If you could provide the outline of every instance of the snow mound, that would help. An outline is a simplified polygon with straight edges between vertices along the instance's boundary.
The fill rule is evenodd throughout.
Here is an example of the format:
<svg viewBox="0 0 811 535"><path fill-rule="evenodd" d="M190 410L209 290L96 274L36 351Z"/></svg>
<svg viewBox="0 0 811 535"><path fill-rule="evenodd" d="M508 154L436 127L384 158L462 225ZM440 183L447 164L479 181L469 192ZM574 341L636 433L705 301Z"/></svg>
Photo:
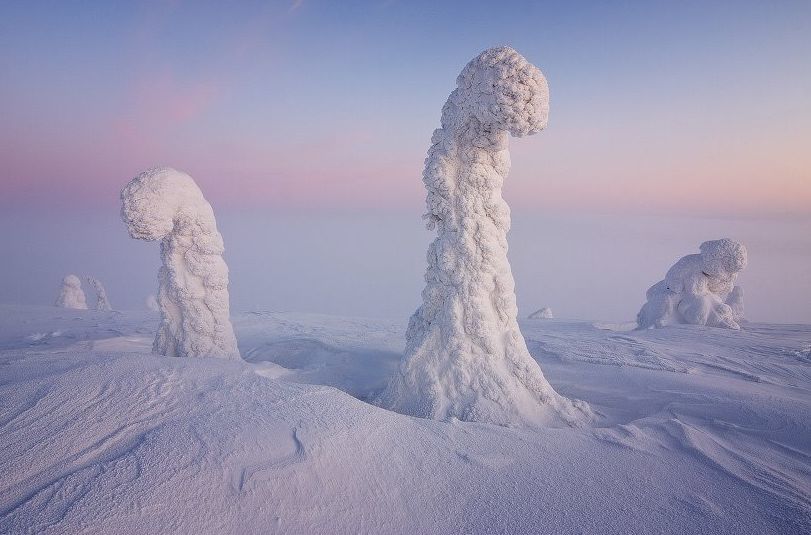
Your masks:
<svg viewBox="0 0 811 535"><path fill-rule="evenodd" d="M738 322L743 316L743 292L734 285L738 273L747 265L747 251L743 245L727 238L704 242L700 247L700 254L692 254L681 258L668 271L664 279L651 287L646 293L647 301L638 314L637 320L640 328L660 327L673 324L691 324L734 329L741 329ZM734 308L726 303L729 298Z"/></svg>
<svg viewBox="0 0 811 535"><path fill-rule="evenodd" d="M81 286L81 282L78 276L70 274L64 277L60 291L55 303L57 307L73 309L87 309L86 298L83 290Z"/></svg>
<svg viewBox="0 0 811 535"><path fill-rule="evenodd" d="M528 316L528 319L554 319L554 316L550 307L543 307Z"/></svg>
<svg viewBox="0 0 811 535"><path fill-rule="evenodd" d="M547 123L549 97L546 81L540 70L510 47L488 49L468 63L457 79L457 85L442 109L441 128L434 131L423 174L425 184L428 228L437 230L437 236L428 249L423 303L411 318L406 335L406 350L398 373L379 398L380 405L408 414L432 419L456 419L507 425L576 425L592 415L586 403L570 401L556 393L530 355L518 326L514 282L507 256L507 235L510 225L510 211L500 192L510 167L509 135L522 136L539 132Z"/></svg>
<svg viewBox="0 0 811 535"><path fill-rule="evenodd" d="M161 239L161 252L162 266L159 272L159 287L158 302L161 314L161 324L153 346L154 351L162 355L185 357L216 357L236 360L240 357L229 315L228 269L223 257L224 247L222 237L217 229L213 210L190 175L165 167L148 170L131 180L121 192L122 208L121 215L132 238L152 241Z"/></svg>

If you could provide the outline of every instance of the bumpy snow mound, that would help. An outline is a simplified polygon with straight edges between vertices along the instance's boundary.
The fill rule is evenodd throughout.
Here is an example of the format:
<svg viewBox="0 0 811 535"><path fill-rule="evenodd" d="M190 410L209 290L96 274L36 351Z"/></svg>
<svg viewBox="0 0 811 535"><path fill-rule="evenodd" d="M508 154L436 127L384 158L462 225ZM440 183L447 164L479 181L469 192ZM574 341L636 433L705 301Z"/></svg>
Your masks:
<svg viewBox="0 0 811 535"><path fill-rule="evenodd" d="M88 276L87 279L88 283L93 287L96 294L97 301L96 304L96 310L107 311L112 310L105 288L101 281L93 277Z"/></svg>
<svg viewBox="0 0 811 535"><path fill-rule="evenodd" d="M527 319L553 319L554 317L551 308L547 307L544 307L529 315Z"/></svg>
<svg viewBox="0 0 811 535"><path fill-rule="evenodd" d="M158 302L161 314L161 324L152 350L165 356L240 358L229 314L228 269L223 257L224 248L222 237L217 229L213 210L192 178L188 175L170 168L154 168L136 177L121 191L122 217L132 238L152 241L161 240L162 267L159 272L159 289Z"/></svg>
<svg viewBox="0 0 811 535"><path fill-rule="evenodd" d="M160 310L156 297L152 293L146 297L145 304L148 310L156 312Z"/></svg>
<svg viewBox="0 0 811 535"><path fill-rule="evenodd" d="M78 276L70 274L64 277L60 291L54 306L65 308L74 309L87 309L86 298L81 286L81 282Z"/></svg>
<svg viewBox="0 0 811 535"><path fill-rule="evenodd" d="M437 237L428 249L423 303L411 318L407 332L407 345L400 369L379 398L380 404L401 412L427 418L478 421L507 425L575 424L591 416L586 403L570 401L555 392L532 357L518 327L514 283L507 257L507 235L510 225L510 210L500 194L510 167L508 136L534 134L546 126L548 111L548 89L543 74L512 48L502 47L484 51L464 68L442 111L441 128L434 131L424 170L428 228L437 230Z"/></svg>
<svg viewBox="0 0 811 535"><path fill-rule="evenodd" d="M700 247L700 254L691 254L682 258L667 272L665 279L652 286L647 292L647 301L638 314L637 319L640 328L660 327L680 323L739 329L739 322L743 316L743 291L734 285L737 275L747 265L747 251L743 245L730 238L704 242Z"/></svg>

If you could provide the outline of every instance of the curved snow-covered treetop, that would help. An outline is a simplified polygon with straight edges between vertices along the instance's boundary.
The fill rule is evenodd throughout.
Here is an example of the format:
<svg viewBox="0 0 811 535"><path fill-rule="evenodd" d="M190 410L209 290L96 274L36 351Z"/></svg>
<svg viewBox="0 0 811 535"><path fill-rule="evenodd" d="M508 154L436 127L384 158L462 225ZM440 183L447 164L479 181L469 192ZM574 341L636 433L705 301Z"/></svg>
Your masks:
<svg viewBox="0 0 811 535"><path fill-rule="evenodd" d="M112 309L106 291L106 289L100 280L89 275L86 279L88 283L92 286L96 294L96 310L107 311L111 311Z"/></svg>
<svg viewBox="0 0 811 535"><path fill-rule="evenodd" d="M406 336L407 345L400 369L378 400L384 406L420 417L488 422L502 425L576 423L590 417L591 413L586 403L570 401L555 392L528 351L518 326L514 283L507 257L507 233L511 224L509 208L501 196L501 188L511 166L508 148L509 135L521 136L536 133L545 127L548 114L548 89L543 73L510 47L486 49L463 69L442 111L441 128L434 131L424 170L428 227L438 232L428 251L423 303L411 318Z"/></svg>
<svg viewBox="0 0 811 535"><path fill-rule="evenodd" d="M132 238L152 241L161 240L162 267L159 272L159 287L158 302L161 314L161 324L153 346L155 352L166 356L240 358L229 315L228 269L222 256L224 249L222 237L217 229L213 210L192 178L185 173L166 167L149 170L132 179L121 192L122 217Z"/></svg>
<svg viewBox="0 0 811 535"><path fill-rule="evenodd" d="M542 308L529 315L527 319L554 319L554 316L550 307L543 307Z"/></svg>
<svg viewBox="0 0 811 535"><path fill-rule="evenodd" d="M704 242L700 247L700 253L688 255L678 260L668 271L664 279L651 287L646 294L647 300L636 318L640 328L660 327L671 324L692 324L739 329L739 323L743 318L743 290L735 285L737 274L745 268L747 263L747 252L745 247L736 241L727 238Z"/></svg>
<svg viewBox="0 0 811 535"><path fill-rule="evenodd" d="M55 306L64 308L75 309L87 309L86 298L79 277L73 274L69 274L63 278L59 294L55 302Z"/></svg>

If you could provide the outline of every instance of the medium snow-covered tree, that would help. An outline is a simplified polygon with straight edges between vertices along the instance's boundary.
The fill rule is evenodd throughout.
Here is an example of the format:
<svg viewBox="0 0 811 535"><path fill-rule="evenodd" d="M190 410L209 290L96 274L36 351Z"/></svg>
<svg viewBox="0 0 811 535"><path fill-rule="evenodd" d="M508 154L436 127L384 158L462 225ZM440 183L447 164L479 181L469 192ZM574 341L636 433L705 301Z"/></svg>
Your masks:
<svg viewBox="0 0 811 535"><path fill-rule="evenodd" d="M672 324L691 324L738 329L743 310L743 292L734 285L738 273L747 265L747 251L743 245L727 238L701 243L699 254L693 254L682 257L669 269L664 279L649 288L646 294L647 300L638 314L637 321L640 328L660 327ZM727 303L728 298L732 300L733 308Z"/></svg>
<svg viewBox="0 0 811 535"><path fill-rule="evenodd" d="M400 368L379 399L381 405L416 416L438 419L457 419L507 425L554 425L562 422L572 425L591 417L587 403L569 400L555 392L530 354L518 326L514 283L507 255L507 235L510 225L510 211L500 192L510 167L508 137L535 134L546 126L548 110L548 88L542 72L509 46L485 50L465 67L457 79L457 85L442 109L441 128L434 131L422 178L427 190L427 227L437 231L437 237L429 247L422 304L411 317L406 336L406 349Z"/></svg>
<svg viewBox="0 0 811 535"><path fill-rule="evenodd" d="M112 310L105 288L101 281L93 277L88 276L87 279L88 283L93 287L96 294L96 310L107 311Z"/></svg>
<svg viewBox="0 0 811 535"><path fill-rule="evenodd" d="M554 316L550 307L544 307L529 315L527 319L553 319Z"/></svg>
<svg viewBox="0 0 811 535"><path fill-rule="evenodd" d="M224 248L222 237L217 229L213 210L192 178L183 172L164 167L149 170L131 180L122 191L122 217L132 238L151 241L160 240L162 265L159 272L159 287L158 300L161 316L161 323L153 347L154 351L165 356L240 358L234 333L229 317L228 269L223 257Z"/></svg>
<svg viewBox="0 0 811 535"><path fill-rule="evenodd" d="M65 308L74 309L87 309L86 298L79 277L73 274L69 274L63 278L62 285L58 296L54 306Z"/></svg>

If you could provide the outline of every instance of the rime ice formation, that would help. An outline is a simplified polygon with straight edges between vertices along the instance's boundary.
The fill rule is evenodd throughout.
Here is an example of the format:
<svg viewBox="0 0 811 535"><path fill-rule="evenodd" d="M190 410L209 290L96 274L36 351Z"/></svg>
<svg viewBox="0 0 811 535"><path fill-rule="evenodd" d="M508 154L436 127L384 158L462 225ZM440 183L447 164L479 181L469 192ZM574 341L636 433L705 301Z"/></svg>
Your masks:
<svg viewBox="0 0 811 535"><path fill-rule="evenodd" d="M156 312L160 310L157 299L156 299L155 295L151 294L146 297L145 304L148 310Z"/></svg>
<svg viewBox="0 0 811 535"><path fill-rule="evenodd" d="M106 290L101 281L93 277L88 276L87 279L88 283L93 287L96 294L97 301L96 304L96 310L107 311L113 310L112 309L107 296Z"/></svg>
<svg viewBox="0 0 811 535"><path fill-rule="evenodd" d="M700 247L700 254L693 254L683 257L667 272L665 279L652 286L646 294L648 300L639 312L637 319L640 328L660 327L672 324L691 324L738 329L743 310L743 291L734 285L737 275L747 265L747 251L743 245L731 239L720 239L704 242Z"/></svg>
<svg viewBox="0 0 811 535"><path fill-rule="evenodd" d="M60 291L54 306L65 308L74 309L87 309L86 298L81 286L81 282L78 276L70 274L64 277Z"/></svg>
<svg viewBox="0 0 811 535"><path fill-rule="evenodd" d="M192 178L188 175L170 168L154 168L132 179L122 191L122 217L132 238L151 241L161 240L162 267L159 272L158 302L161 314L161 323L153 347L154 351L165 356L240 358L229 315L228 268L222 256L224 249L222 237L217 229L213 210Z"/></svg>
<svg viewBox="0 0 811 535"><path fill-rule="evenodd" d="M548 109L548 88L542 73L510 47L487 49L467 65L457 79L457 86L443 107L441 127L434 131L422 178L427 190L427 228L437 230L437 237L428 249L423 303L411 317L406 336L406 350L398 372L380 396L379 404L418 417L488 422L503 425L540 425L564 422L572 425L590 416L590 410L584 402L573 402L555 392L530 354L518 326L514 284L507 256L507 234L510 224L510 211L500 192L510 166L508 137L535 134L546 126Z"/></svg>
<svg viewBox="0 0 811 535"><path fill-rule="evenodd" d="M554 317L551 308L547 307L544 307L529 315L527 319L553 319Z"/></svg>

